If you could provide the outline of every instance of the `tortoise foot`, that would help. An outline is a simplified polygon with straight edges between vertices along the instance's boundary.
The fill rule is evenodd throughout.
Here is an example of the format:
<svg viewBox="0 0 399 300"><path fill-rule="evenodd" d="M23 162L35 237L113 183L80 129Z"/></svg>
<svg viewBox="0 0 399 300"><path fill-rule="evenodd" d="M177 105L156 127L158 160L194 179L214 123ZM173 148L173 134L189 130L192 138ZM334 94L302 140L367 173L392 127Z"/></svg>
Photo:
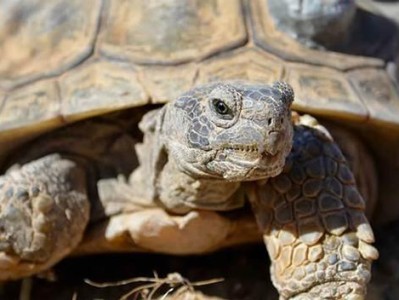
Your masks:
<svg viewBox="0 0 399 300"><path fill-rule="evenodd" d="M0 280L14 279L36 273L47 268L69 253L81 239L89 214L89 206L85 193L85 189L82 185L85 181L81 171L74 162L63 159L57 155L51 155L25 165L20 168L14 168L0 178Z"/></svg>

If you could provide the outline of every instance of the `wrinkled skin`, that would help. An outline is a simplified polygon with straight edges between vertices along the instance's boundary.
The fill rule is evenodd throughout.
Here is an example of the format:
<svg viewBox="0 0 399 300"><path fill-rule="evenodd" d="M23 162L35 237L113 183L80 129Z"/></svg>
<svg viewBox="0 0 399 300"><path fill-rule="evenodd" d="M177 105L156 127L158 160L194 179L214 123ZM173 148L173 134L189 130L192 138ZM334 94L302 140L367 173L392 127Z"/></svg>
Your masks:
<svg viewBox="0 0 399 300"><path fill-rule="evenodd" d="M184 214L204 210L232 210L242 206L248 198L256 218L271 259L271 273L273 282L283 299L313 299L319 296L332 299L363 299L370 276L371 262L379 256L372 244L375 238L364 213L365 204L356 187L354 178L343 155L324 128L318 125L307 127L299 120L292 124L290 107L294 97L293 91L287 84L278 82L270 86L233 82L210 84L193 89L159 110L148 112L139 125L145 136L143 142L135 145L140 166L125 181L119 178L112 183L113 188L107 192L97 173L104 173L114 163L117 170L127 166L126 160L134 160L133 154L121 146L131 142L106 135L110 124L103 123L102 134L92 138L99 150L98 157L89 157L90 149L80 148L81 140L74 144L71 134L81 138L91 123L70 128L69 135L62 132L36 141L17 162L23 165L12 168L0 178L0 239L0 279L10 279L30 275L46 269L67 255L79 244L89 221L89 208L94 213L96 206L105 205L104 195L111 195L110 199L127 211L129 205L138 204L136 199L144 199L148 206L159 206L175 214ZM101 157L109 155L100 148L101 143L109 144L117 150L114 156L106 159L105 167L100 164ZM125 203L118 196L130 198ZM101 126L95 130L101 133Z"/></svg>

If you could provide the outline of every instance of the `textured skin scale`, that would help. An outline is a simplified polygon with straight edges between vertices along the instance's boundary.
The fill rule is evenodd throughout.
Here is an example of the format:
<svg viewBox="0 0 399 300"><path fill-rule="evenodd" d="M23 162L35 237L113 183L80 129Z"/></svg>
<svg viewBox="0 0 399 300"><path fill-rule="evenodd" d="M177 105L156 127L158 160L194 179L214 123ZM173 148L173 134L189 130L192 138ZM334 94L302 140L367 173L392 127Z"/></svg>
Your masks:
<svg viewBox="0 0 399 300"><path fill-rule="evenodd" d="M191 124L188 136L188 140L193 147L197 147L204 150L210 149L208 139L209 133L213 131L215 127L208 118L207 114L203 113L206 108L202 106L197 100L204 97L209 92L202 87L201 89L190 92L177 99L175 106L186 111L190 119L190 124ZM265 102L275 99L279 99L283 93L277 90L259 89L249 88L245 87L237 88L231 91L233 99L236 99L246 97L242 104L240 101L235 102L233 110L249 109L254 110L260 115L265 109L271 111L272 114L277 112L279 108L279 103L275 103L275 107L266 107ZM215 85L210 85L208 90L213 90ZM235 146L231 144L228 146Z"/></svg>
<svg viewBox="0 0 399 300"><path fill-rule="evenodd" d="M250 199L259 225L263 230L265 242L272 262L271 272L274 285L278 288L283 299L314 299L318 297L336 299L346 299L352 295L363 295L363 287L370 278L370 263L379 256L372 244L374 240L373 233L364 215L365 204L356 188L354 179L349 170L345 159L335 144L320 131L300 125L295 128L293 148L283 172L277 177L270 179L268 183L254 188ZM315 280L319 285L314 285Z"/></svg>
<svg viewBox="0 0 399 300"><path fill-rule="evenodd" d="M292 125L290 107L294 97L292 87L280 81L270 86L237 82L211 83L194 89L161 108L146 114L139 125L144 134L143 142L136 145L140 168L128 167L123 162L135 159L131 152L134 141L127 132L135 129L131 120L121 118L116 124L105 119L101 122L82 122L79 126L62 129L32 144L16 162L23 166L10 169L1 179L0 197L1 201L0 224L3 230L0 261L1 279L17 278L44 270L71 252L81 240L87 224L91 204L91 219L100 219L130 208L133 227L140 225L140 209L162 207L171 212L188 216L198 209L213 210L231 210L242 206L247 194L261 231L272 262L271 269L272 279L282 299L303 299L320 295L337 299L350 296L364 297L370 276L371 262L379 256L372 244L374 240L373 233L364 214L365 205L355 185L355 180L340 150L319 124L312 127L301 125L301 119ZM136 243L142 247L154 247L153 242L136 236ZM215 97L229 107L221 113L215 105ZM205 127L209 134L201 136L207 143L193 137L193 133L204 132ZM86 139L82 132L98 132L92 139ZM214 218L211 226L224 226ZM128 181L120 177L122 172L128 175ZM99 208L103 215L95 215ZM93 141L99 147L91 148Z"/></svg>

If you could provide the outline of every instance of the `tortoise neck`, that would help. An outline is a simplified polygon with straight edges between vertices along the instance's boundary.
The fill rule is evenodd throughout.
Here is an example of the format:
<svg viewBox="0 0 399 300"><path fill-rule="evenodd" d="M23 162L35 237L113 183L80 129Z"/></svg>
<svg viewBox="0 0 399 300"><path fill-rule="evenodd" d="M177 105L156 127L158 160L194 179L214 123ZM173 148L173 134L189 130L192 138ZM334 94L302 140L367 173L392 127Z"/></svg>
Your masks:
<svg viewBox="0 0 399 300"><path fill-rule="evenodd" d="M237 192L240 187L240 182L228 182L224 180L196 178L194 178L178 169L177 165L173 160L169 160L164 167L157 182L158 194L158 198L167 209L176 213L185 213L193 209L217 210L222 211L234 209L243 205L244 201L244 196Z"/></svg>

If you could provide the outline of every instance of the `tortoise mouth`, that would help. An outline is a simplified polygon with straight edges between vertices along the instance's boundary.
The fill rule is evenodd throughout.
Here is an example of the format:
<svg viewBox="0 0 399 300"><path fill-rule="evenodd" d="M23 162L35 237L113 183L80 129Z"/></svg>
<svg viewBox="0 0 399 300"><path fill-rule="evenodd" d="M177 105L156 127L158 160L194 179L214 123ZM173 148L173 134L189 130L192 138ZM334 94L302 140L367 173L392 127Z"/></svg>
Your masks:
<svg viewBox="0 0 399 300"><path fill-rule="evenodd" d="M224 147L219 150L222 154L220 156L221 160L225 160L230 161L239 165L246 166L254 166L258 164L264 155L259 150L257 146L253 145L244 146L238 145L233 146Z"/></svg>
<svg viewBox="0 0 399 300"><path fill-rule="evenodd" d="M220 164L221 169L225 169L224 177L235 178L241 180L248 181L277 176L282 171L285 161L284 151L279 151L273 155L265 151L254 145L234 145L232 146L224 147L218 150L213 163Z"/></svg>
<svg viewBox="0 0 399 300"><path fill-rule="evenodd" d="M217 154L216 158L221 161L228 161L244 167L254 167L258 166L271 165L278 161L281 155L282 155L281 150L274 154L272 154L261 148L256 145L233 145L231 146L222 147L217 150L218 154Z"/></svg>
<svg viewBox="0 0 399 300"><path fill-rule="evenodd" d="M256 145L233 145L229 146L221 147L220 150L232 150L246 152L259 152L258 146Z"/></svg>
<svg viewBox="0 0 399 300"><path fill-rule="evenodd" d="M284 148L280 150L273 156L254 143L248 144L219 145L212 147L207 151L187 147L184 145L176 142L172 142L175 153L179 154L186 153L190 155L180 157L177 161L179 168L184 172L192 176L198 176L202 178L225 179L229 181L250 181L277 176L283 169L287 152Z"/></svg>

